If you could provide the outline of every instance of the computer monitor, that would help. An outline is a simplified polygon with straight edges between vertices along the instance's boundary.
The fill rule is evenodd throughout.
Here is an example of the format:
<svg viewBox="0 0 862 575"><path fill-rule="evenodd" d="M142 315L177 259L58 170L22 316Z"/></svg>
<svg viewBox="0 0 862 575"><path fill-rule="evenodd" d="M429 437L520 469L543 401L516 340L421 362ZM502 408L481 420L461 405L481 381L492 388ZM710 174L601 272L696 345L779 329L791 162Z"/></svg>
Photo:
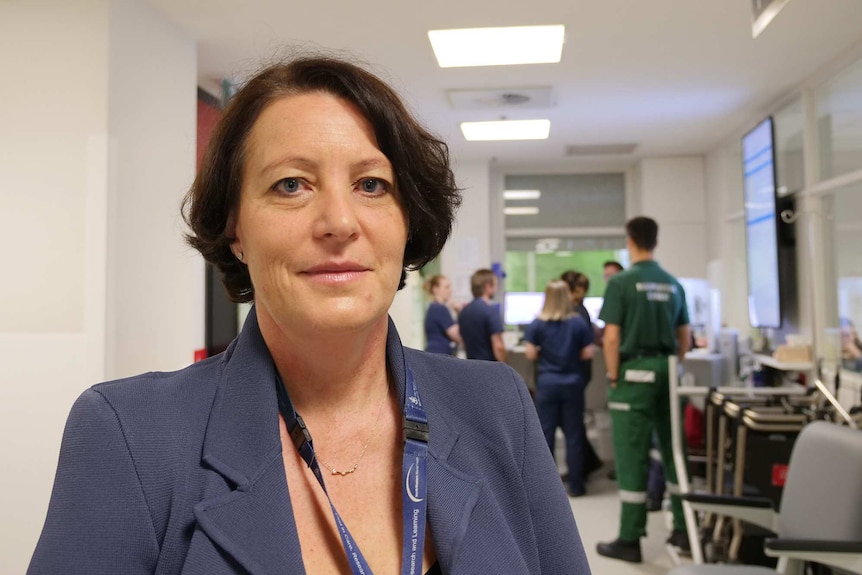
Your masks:
<svg viewBox="0 0 862 575"><path fill-rule="evenodd" d="M603 305L603 297L595 296L585 297L583 301L583 305L587 309L594 324L600 328L604 328L605 322L601 321L598 317Z"/></svg>
<svg viewBox="0 0 862 575"><path fill-rule="evenodd" d="M782 298L780 280L779 247L776 187L776 171L774 157L774 134L772 118L768 117L744 136L742 141L744 170L744 205L748 275L748 293L750 326L761 328L780 328L782 324Z"/></svg>
<svg viewBox="0 0 862 575"><path fill-rule="evenodd" d="M531 323L541 312L544 302L544 292L506 292L504 300L504 320L507 325L526 325Z"/></svg>

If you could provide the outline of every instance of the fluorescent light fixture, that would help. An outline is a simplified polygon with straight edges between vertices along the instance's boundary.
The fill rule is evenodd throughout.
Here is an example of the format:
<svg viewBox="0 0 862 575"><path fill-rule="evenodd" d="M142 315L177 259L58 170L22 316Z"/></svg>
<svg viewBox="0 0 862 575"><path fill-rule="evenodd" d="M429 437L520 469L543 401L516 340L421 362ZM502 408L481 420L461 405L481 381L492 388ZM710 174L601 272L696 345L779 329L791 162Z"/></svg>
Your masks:
<svg viewBox="0 0 862 575"><path fill-rule="evenodd" d="M541 190L505 190L503 194L505 200L533 200L541 198Z"/></svg>
<svg viewBox="0 0 862 575"><path fill-rule="evenodd" d="M560 62L565 30L563 24L542 26L496 27L463 29L432 30L427 33L440 68L459 67L552 63Z"/></svg>
<svg viewBox="0 0 862 575"><path fill-rule="evenodd" d="M550 121L546 119L538 120L510 120L475 122L461 122L461 128L466 140L471 141L522 140L543 140L548 138L550 129Z"/></svg>
<svg viewBox="0 0 862 575"><path fill-rule="evenodd" d="M533 206L521 206L517 207L504 207L504 215L537 215L539 212L539 207Z"/></svg>
<svg viewBox="0 0 862 575"><path fill-rule="evenodd" d="M751 0L752 22L752 37L755 39L760 35L790 0Z"/></svg>

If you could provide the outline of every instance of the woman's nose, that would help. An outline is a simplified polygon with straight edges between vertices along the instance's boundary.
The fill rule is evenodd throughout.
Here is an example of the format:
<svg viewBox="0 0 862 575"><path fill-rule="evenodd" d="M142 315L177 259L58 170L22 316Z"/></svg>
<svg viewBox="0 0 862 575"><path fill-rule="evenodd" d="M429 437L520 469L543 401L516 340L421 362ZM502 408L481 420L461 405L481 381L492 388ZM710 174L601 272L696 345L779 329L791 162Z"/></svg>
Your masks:
<svg viewBox="0 0 862 575"><path fill-rule="evenodd" d="M338 187L327 185L319 191L316 219L314 229L316 237L325 238L330 238L342 241L349 239L359 233L359 226L354 195L350 186Z"/></svg>

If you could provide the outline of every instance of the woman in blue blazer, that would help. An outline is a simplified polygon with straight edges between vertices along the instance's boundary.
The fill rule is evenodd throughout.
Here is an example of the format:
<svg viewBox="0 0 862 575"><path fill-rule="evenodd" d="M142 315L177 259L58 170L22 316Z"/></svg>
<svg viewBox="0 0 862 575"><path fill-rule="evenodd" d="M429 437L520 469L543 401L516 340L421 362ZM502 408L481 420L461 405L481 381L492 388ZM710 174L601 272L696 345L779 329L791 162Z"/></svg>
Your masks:
<svg viewBox="0 0 862 575"><path fill-rule="evenodd" d="M524 383L506 365L465 361L403 348L386 313L409 268L415 270L437 256L449 234L459 199L445 145L418 125L389 86L356 65L332 58L306 57L270 67L250 80L226 108L186 202L191 244L222 272L227 291L236 300L256 303L240 335L224 353L174 373L151 373L94 386L79 397L67 422L55 484L44 529L30 565L30 574L136 574L427 573L589 573L577 528Z"/></svg>

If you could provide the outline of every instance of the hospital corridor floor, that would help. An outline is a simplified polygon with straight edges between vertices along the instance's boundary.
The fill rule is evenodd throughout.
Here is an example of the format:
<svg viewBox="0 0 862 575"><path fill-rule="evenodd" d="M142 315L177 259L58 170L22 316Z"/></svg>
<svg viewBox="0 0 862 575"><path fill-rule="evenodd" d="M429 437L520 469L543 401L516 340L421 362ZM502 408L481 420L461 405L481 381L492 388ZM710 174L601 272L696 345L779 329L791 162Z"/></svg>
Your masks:
<svg viewBox="0 0 862 575"><path fill-rule="evenodd" d="M600 556L596 552L596 543L606 541L610 541L616 538L619 524L620 504L618 499L616 482L606 477L611 465L606 464L603 468L592 474L587 485L587 495L570 500L593 575L664 575L675 566L665 547L665 541L670 533L670 529L666 524L668 513L664 511L653 512L648 514L647 537L641 540L643 563L633 564ZM691 561L683 556L682 561L686 563Z"/></svg>

